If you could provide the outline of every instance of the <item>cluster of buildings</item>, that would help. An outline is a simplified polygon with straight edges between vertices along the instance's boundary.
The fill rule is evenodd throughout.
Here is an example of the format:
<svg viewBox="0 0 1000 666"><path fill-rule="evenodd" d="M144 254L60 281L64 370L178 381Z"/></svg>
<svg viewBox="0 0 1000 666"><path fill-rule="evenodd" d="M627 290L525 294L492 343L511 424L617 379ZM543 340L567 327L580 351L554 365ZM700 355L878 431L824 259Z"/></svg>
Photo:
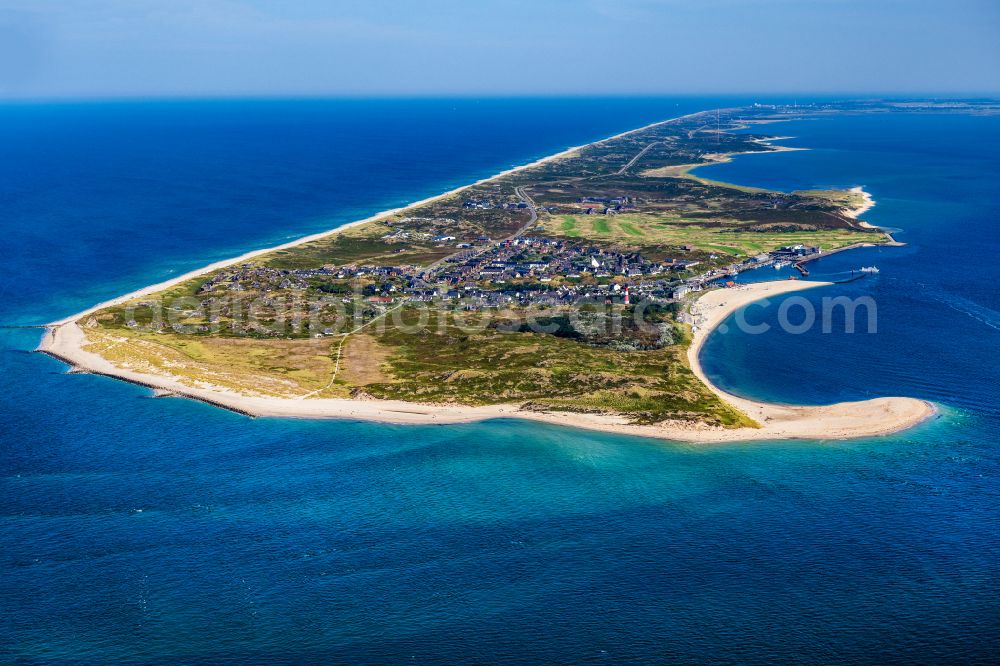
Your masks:
<svg viewBox="0 0 1000 666"><path fill-rule="evenodd" d="M456 256L448 267L437 278L450 285L472 282L499 283L530 278L535 278L541 283L551 282L554 278L580 279L587 273L598 279L622 276L638 279L692 269L698 262L691 261L649 261L637 253L623 253L599 248L567 243L561 240L546 238L521 237L505 241L485 251L468 257Z"/></svg>
<svg viewBox="0 0 1000 666"><path fill-rule="evenodd" d="M481 199L473 199L465 200L461 206L465 209L523 209L528 207L527 203L522 201L516 202L495 202L490 199L485 198Z"/></svg>
<svg viewBox="0 0 1000 666"><path fill-rule="evenodd" d="M218 273L201 285L197 293L207 293L212 292L219 288L224 288L230 291L264 291L284 289L303 289L307 287L304 273L317 274L329 273L330 269L325 268L302 271L283 270L260 266L247 263Z"/></svg>
<svg viewBox="0 0 1000 666"><path fill-rule="evenodd" d="M804 257L820 254L822 249L818 246L808 246L801 244L782 247L770 253L775 259L800 259Z"/></svg>
<svg viewBox="0 0 1000 666"><path fill-rule="evenodd" d="M726 281L744 271L773 265L777 268L781 268L795 262L814 258L822 253L822 248L818 246L809 246L799 244L782 247L768 253L762 253L727 266L710 270L686 280L674 287L672 294L673 298L680 299L692 292L700 291L711 285L717 285L722 281ZM796 262L796 266L805 276L809 273ZM732 281L725 284L731 285Z"/></svg>
<svg viewBox="0 0 1000 666"><path fill-rule="evenodd" d="M220 289L236 292L260 292L266 298L270 292L314 288L326 291L329 285L367 277L368 283L360 293L371 304L387 304L400 301L461 300L464 307L470 308L524 305L556 305L573 303L582 299L626 303L640 296L667 299L679 279L678 272L691 269L698 262L682 261L651 261L636 253L625 253L573 244L550 238L517 237L500 243L479 254L464 256L461 252L432 277L413 266L353 265L300 269L285 269L245 264L219 272L201 286L199 293L215 296ZM345 299L356 297L341 288ZM567 278L552 285L554 278Z"/></svg>
<svg viewBox="0 0 1000 666"><path fill-rule="evenodd" d="M589 206L586 204L601 204L603 207L602 214L609 215L615 214L621 212L630 212L636 210L635 201L630 196L624 196L620 197L583 197L579 198L578 202L584 205L584 214L595 214L597 206Z"/></svg>
<svg viewBox="0 0 1000 666"><path fill-rule="evenodd" d="M457 241L456 236L448 234L435 234L430 232L398 227L382 236L381 240L391 243L395 242L399 243L427 241L438 243L447 243ZM454 228L456 222L450 218L406 218L397 222L387 221L386 224L391 228L410 222L418 222L424 224L431 223L432 228ZM466 243L467 247L472 245Z"/></svg>
<svg viewBox="0 0 1000 666"><path fill-rule="evenodd" d="M822 252L819 247L792 245L748 258L740 262L687 277L700 262L678 260L650 261L637 252L622 252L551 238L521 236L488 246L455 254L439 269L430 274L415 266L353 265L300 269L280 269L246 263L218 273L201 286L199 292L208 294L220 289L266 292L315 288L325 291L337 282L368 278L361 294L370 304L383 305L401 301L458 300L465 309L516 306L560 306L579 302L634 303L641 299L662 302L681 299L746 270L811 256ZM345 302L356 296L344 293Z"/></svg>
<svg viewBox="0 0 1000 666"><path fill-rule="evenodd" d="M384 280L415 275L417 269L413 266L384 266L370 265L324 266L319 268L297 269L282 269L265 266L259 266L248 263L220 272L201 285L197 293L209 293L221 288L231 291L266 291L305 289L309 287L311 278L323 278L341 280L366 277L376 280Z"/></svg>
<svg viewBox="0 0 1000 666"><path fill-rule="evenodd" d="M404 242L428 240L432 238L432 234L425 232L414 231L406 229L397 229L381 237L382 240L388 242Z"/></svg>
<svg viewBox="0 0 1000 666"><path fill-rule="evenodd" d="M485 286L479 283L470 283L442 289L414 287L398 294L379 293L366 298L370 303L389 304L404 299L411 302L453 301L459 304L462 309L472 311L488 308L511 307L554 307L571 305L582 302L593 303L634 303L644 300L667 303L672 297L672 281L667 278L629 285L623 285L619 283L593 284L566 284L550 288L534 283L516 285L512 284L499 287Z"/></svg>

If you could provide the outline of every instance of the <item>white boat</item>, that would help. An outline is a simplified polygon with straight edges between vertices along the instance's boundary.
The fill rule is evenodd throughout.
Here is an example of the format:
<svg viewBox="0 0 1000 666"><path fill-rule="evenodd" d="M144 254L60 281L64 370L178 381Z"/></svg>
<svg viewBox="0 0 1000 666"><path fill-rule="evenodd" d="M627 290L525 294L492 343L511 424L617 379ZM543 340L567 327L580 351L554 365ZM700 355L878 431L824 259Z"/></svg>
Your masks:
<svg viewBox="0 0 1000 666"><path fill-rule="evenodd" d="M875 266L870 266L866 267L861 267L858 272L865 273L870 273L875 274L879 273L879 269Z"/></svg>
<svg viewBox="0 0 1000 666"><path fill-rule="evenodd" d="M776 261L773 266L775 270L779 270L790 265L790 262L786 261Z"/></svg>

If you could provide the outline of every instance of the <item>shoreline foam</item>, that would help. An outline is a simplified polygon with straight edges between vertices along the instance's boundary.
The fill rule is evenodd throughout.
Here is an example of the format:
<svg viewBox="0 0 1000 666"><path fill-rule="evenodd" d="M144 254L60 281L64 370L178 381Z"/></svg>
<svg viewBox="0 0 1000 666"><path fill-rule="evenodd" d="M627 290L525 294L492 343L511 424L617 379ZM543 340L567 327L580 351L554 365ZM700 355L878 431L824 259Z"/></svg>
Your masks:
<svg viewBox="0 0 1000 666"><path fill-rule="evenodd" d="M861 205L852 209L845 209L844 213L849 217L857 220L862 215L876 205L876 202L870 193L860 186L850 188L849 191L861 194L863 201ZM877 228L866 222L860 221L861 226L869 228Z"/></svg>

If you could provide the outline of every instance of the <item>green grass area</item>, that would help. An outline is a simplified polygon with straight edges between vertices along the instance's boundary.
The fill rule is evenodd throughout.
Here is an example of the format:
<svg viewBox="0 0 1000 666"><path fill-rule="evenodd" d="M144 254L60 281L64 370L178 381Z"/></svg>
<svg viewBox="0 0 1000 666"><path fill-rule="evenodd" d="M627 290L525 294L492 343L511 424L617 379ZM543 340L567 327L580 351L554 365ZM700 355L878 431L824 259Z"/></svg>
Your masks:
<svg viewBox="0 0 1000 666"><path fill-rule="evenodd" d="M863 204L865 200L864 193L852 190L795 190L794 194L807 197L825 200L839 207L846 208L856 208Z"/></svg>
<svg viewBox="0 0 1000 666"><path fill-rule="evenodd" d="M618 225L622 231L629 235L641 237L646 235L644 231L641 230L634 225L630 223L623 221L619 221Z"/></svg>
<svg viewBox="0 0 1000 666"><path fill-rule="evenodd" d="M879 243L888 240L883 234L858 231L846 228L786 231L750 231L751 221L724 227L710 226L680 219L639 214L619 216L594 220L591 225L597 239L619 241L626 245L641 238L644 245L655 245L673 247L688 245L697 249L734 256L751 256L759 253L771 251L783 246L799 244L820 246L827 251L860 242ZM576 216L573 229L586 228L586 216ZM563 216L563 229L568 225L568 216Z"/></svg>
<svg viewBox="0 0 1000 666"><path fill-rule="evenodd" d="M563 216L561 222L560 228L562 235L570 237L578 237L581 235L575 218L571 216Z"/></svg>
<svg viewBox="0 0 1000 666"><path fill-rule="evenodd" d="M591 222L591 227L594 232L601 234L611 234L611 229L608 220L604 218L596 218Z"/></svg>

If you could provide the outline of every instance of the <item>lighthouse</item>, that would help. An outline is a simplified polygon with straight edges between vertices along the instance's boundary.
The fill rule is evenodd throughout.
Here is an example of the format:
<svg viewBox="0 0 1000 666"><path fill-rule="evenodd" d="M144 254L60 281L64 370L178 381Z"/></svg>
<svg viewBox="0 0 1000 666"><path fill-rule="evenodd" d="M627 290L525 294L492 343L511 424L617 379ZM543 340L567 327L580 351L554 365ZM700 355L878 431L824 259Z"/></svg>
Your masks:
<svg viewBox="0 0 1000 666"><path fill-rule="evenodd" d="M630 299L629 288L627 285L625 288L624 298L624 302L625 306L630 304Z"/></svg>

